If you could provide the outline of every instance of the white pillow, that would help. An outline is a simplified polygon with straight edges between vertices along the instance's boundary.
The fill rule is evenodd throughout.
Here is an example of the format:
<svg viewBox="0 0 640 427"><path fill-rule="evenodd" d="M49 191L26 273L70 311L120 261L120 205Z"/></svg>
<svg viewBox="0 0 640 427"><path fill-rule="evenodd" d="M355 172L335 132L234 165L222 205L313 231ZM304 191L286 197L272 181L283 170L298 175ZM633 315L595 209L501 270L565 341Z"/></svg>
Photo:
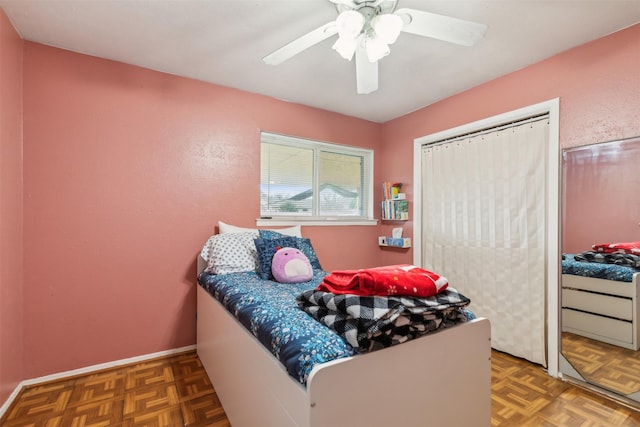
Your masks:
<svg viewBox="0 0 640 427"><path fill-rule="evenodd" d="M259 229L239 227L232 225L220 221L218 222L219 230L219 234L234 233L249 232L253 233L256 237L259 236ZM289 236L298 237L302 237L301 232L301 225L278 229L264 229L267 230L276 231L282 234Z"/></svg>
<svg viewBox="0 0 640 427"><path fill-rule="evenodd" d="M243 233L234 233L218 234L209 238L201 251L201 255L207 262L206 272L217 274L223 274L248 271L256 271L258 266L257 252L254 241L255 235L251 232L245 232Z"/></svg>
<svg viewBox="0 0 640 427"><path fill-rule="evenodd" d="M207 262L209 258L209 254L212 248L214 241L214 237L216 236L211 236L203 246L200 253L200 257Z"/></svg>

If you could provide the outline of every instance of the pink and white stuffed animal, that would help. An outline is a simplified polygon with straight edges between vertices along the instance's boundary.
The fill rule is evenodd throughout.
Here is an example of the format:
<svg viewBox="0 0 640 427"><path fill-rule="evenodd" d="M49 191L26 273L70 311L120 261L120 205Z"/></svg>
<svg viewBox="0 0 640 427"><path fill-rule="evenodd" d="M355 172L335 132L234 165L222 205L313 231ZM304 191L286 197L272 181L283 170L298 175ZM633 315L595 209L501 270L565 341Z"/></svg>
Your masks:
<svg viewBox="0 0 640 427"><path fill-rule="evenodd" d="M307 257L298 249L289 247L285 247L278 250L274 255L272 261L272 273L276 281L283 283L299 283L309 281L313 276L313 269Z"/></svg>

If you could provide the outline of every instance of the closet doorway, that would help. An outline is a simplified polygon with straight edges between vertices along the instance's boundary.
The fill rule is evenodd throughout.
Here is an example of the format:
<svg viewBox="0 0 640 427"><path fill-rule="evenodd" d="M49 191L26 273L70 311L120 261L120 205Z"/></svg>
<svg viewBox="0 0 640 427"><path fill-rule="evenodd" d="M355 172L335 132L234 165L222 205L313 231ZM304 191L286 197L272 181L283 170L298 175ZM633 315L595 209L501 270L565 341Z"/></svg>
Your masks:
<svg viewBox="0 0 640 427"><path fill-rule="evenodd" d="M492 324L492 347L547 367L550 375L557 376L558 354L559 177L558 103L556 99L439 133L416 139L414 150L414 219L414 263L444 275L450 284L472 300L471 308L478 316L489 318Z"/></svg>

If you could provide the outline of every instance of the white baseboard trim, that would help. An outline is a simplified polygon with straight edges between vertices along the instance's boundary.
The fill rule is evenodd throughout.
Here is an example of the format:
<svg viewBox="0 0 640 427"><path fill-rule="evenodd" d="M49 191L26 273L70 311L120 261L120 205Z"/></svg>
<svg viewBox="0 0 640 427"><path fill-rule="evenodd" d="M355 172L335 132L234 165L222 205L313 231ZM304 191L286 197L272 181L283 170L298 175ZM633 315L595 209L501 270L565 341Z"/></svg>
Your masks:
<svg viewBox="0 0 640 427"><path fill-rule="evenodd" d="M197 345L192 345L183 347L162 351L144 355L132 357L90 366L53 374L31 379L24 380L19 383L6 401L0 408L0 418L3 416L16 398L21 390L26 386L53 381L78 375L82 375L97 371L103 370L130 364L137 363L156 358L169 356L189 351L195 350Z"/></svg>
<svg viewBox="0 0 640 427"><path fill-rule="evenodd" d="M4 403L0 408L0 418L2 418L10 406L17 397L23 386L21 381L15 388Z"/></svg>

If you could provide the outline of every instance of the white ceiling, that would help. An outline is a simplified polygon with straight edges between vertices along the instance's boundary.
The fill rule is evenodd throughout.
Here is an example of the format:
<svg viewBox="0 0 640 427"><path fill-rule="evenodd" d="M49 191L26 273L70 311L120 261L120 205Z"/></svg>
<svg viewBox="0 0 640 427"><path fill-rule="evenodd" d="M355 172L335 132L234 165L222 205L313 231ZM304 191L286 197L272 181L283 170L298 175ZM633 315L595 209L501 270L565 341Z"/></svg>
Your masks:
<svg viewBox="0 0 640 427"><path fill-rule="evenodd" d="M0 4L23 39L264 95L378 122L387 121L577 46L640 22L640 0L399 0L398 7L412 8L488 24L486 38L470 48L405 33L391 47L391 54L379 62L379 90L367 95L356 95L355 64L343 59L331 49L335 36L276 66L263 64L261 58L292 40L336 18L335 5L327 0L0 0Z"/></svg>

